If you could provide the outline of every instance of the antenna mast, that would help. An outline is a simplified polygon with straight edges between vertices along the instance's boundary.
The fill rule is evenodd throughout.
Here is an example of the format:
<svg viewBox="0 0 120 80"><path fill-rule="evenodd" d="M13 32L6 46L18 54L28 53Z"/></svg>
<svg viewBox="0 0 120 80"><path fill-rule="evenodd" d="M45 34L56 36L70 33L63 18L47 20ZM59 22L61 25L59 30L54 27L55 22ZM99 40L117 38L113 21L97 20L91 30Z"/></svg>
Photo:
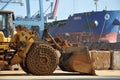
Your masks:
<svg viewBox="0 0 120 80"><path fill-rule="evenodd" d="M95 3L94 3L96 7L96 11L97 11L98 3L99 0L94 0Z"/></svg>

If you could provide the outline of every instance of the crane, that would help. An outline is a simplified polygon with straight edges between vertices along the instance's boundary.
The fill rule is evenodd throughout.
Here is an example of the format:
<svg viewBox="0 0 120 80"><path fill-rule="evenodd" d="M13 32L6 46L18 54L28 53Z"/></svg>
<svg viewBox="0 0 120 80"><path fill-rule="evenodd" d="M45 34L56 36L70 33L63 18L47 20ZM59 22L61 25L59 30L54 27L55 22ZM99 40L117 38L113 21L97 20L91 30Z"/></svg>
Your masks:
<svg viewBox="0 0 120 80"><path fill-rule="evenodd" d="M26 6L27 14L26 19L22 20L16 20L15 19L14 24L17 25L21 24L29 27L34 26L39 26L39 28L40 30L38 31L41 31L41 33L40 33L42 37L42 32L44 30L44 18L43 5L43 0L37 0L39 1L38 5L39 3L39 8L38 12L40 19L33 19L31 18L31 14L30 1L32 0L26 0ZM23 0L17 0L19 1L15 0L0 0L1 3L6 3L1 9L1 10L6 9L4 8L8 6L6 5L9 5L11 3L18 3L23 4L22 1ZM56 0L56 1L53 12L52 13L51 19L55 18L57 9L58 7L59 0Z"/></svg>
<svg viewBox="0 0 120 80"><path fill-rule="evenodd" d="M52 15L51 17L48 18L50 19L54 19L56 17L56 13L58 8L59 0L56 0L55 5L53 11L52 13L51 11Z"/></svg>

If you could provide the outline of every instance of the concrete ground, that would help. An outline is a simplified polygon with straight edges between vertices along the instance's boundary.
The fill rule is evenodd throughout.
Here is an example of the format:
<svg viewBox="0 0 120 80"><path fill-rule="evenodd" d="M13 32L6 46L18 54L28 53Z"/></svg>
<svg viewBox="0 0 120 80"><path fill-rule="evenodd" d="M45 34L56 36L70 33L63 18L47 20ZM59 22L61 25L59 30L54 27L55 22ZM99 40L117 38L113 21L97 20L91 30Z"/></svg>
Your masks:
<svg viewBox="0 0 120 80"><path fill-rule="evenodd" d="M8 79L11 80L15 79L20 80L26 79L27 80L39 80L37 79L42 80L120 80L120 70L96 70L96 72L97 76L85 75L81 75L78 73L69 72L65 72L60 70L56 70L52 75L45 76L41 76L29 75L24 72L21 70L19 71L0 71L0 80Z"/></svg>

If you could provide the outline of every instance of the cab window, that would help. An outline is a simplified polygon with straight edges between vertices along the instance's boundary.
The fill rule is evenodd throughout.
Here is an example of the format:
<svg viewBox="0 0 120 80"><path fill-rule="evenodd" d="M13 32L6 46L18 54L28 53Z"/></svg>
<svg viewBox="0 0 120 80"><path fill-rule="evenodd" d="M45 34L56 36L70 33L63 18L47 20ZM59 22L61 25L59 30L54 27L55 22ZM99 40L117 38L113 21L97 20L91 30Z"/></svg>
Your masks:
<svg viewBox="0 0 120 80"><path fill-rule="evenodd" d="M4 14L0 14L0 30L4 30L6 27L6 15Z"/></svg>

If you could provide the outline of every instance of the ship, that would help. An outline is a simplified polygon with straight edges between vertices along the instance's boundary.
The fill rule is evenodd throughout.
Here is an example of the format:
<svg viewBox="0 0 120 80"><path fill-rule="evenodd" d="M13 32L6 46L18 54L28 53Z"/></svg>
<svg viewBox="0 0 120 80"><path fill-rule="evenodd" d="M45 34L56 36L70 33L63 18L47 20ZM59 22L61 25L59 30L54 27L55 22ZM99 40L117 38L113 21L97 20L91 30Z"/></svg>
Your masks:
<svg viewBox="0 0 120 80"><path fill-rule="evenodd" d="M56 21L51 23L47 23L46 29L47 27L51 35L55 38L57 37L58 38L64 40L66 40L73 44L79 43L81 45L90 47L88 48L91 49L105 49L116 50L120 50L119 45L120 47L120 10L105 10L101 11L94 11L81 13L77 13L73 15L70 15L67 20Z"/></svg>
<svg viewBox="0 0 120 80"><path fill-rule="evenodd" d="M65 39L73 43L80 42L104 42L113 43L120 42L119 36L120 32L120 10L112 10L110 11L104 10L102 11L96 11L80 13L77 13L71 16L69 16L67 20L60 21L56 21L52 23L54 25L48 25L49 32L55 37L59 37L61 39Z"/></svg>

